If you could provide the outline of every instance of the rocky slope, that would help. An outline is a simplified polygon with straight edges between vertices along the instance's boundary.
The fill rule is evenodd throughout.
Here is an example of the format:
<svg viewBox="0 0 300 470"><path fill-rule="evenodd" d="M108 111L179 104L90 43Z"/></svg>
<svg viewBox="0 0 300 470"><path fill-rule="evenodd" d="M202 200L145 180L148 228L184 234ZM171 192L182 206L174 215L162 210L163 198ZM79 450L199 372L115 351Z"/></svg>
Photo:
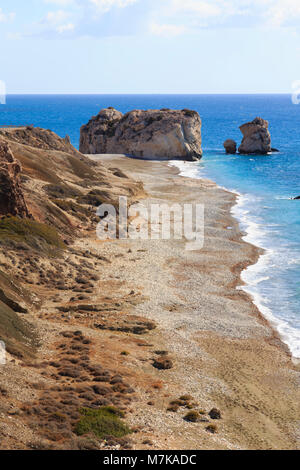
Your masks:
<svg viewBox="0 0 300 470"><path fill-rule="evenodd" d="M6 142L0 142L0 215L10 214L15 216L26 217L30 217L21 187L20 181L21 165L14 157L9 147Z"/></svg>
<svg viewBox="0 0 300 470"><path fill-rule="evenodd" d="M127 154L137 157L159 159L173 159L178 158L186 160L197 160L202 157L201 138L201 119L197 112L189 110L178 111L169 109L144 111L140 110L134 110L124 115L113 108L109 108L100 111L100 113L81 128L80 151L85 154Z"/></svg>
<svg viewBox="0 0 300 470"><path fill-rule="evenodd" d="M95 238L97 219L95 215L97 206L105 201L117 205L119 195L124 195L132 202L144 197L143 186L115 168L110 169L90 160L75 150L67 140L61 139L52 132L41 129L24 129L0 131L0 155L1 197L0 240L0 341L5 342L7 362L1 366L0 389L0 449L99 449L103 445L103 436L86 439L86 427L96 420L107 423L106 435L112 435L106 446L128 448L130 431L124 420L129 404L135 399L135 391L128 381L128 371L122 366L121 353L127 346L111 338L111 331L124 331L134 336L147 332L156 327L154 323L133 313L134 307L144 300L139 292L133 293L131 288L109 282L100 286L99 275L107 265L111 275L111 260L103 255L95 240L92 248L88 248L88 239ZM111 429L117 429L115 440Z"/></svg>

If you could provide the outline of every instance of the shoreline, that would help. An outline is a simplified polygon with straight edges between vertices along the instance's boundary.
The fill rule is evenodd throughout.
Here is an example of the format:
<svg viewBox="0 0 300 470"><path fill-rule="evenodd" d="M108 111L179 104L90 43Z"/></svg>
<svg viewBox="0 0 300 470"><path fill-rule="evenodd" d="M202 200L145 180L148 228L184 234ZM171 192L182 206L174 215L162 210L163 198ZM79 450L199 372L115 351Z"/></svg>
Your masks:
<svg viewBox="0 0 300 470"><path fill-rule="evenodd" d="M298 424L299 408L299 367L293 364L289 353L276 333L254 305L249 294L236 288L242 284L240 276L242 270L258 259L259 249L243 240L240 225L230 212L237 198L211 181L179 176L177 169L166 162L143 161L119 155L90 156L101 163L92 165L97 176L92 187L99 188L116 204L120 195L127 195L130 202L140 202L149 210L153 204L203 204L205 208L205 235L203 248L192 251L186 249L186 239L97 239L95 211L88 213L90 224L83 226L80 219L73 219L78 229L63 252L56 258L31 265L32 258L14 251L1 255L1 265L9 266L16 277L27 270L26 287L38 302L30 307L24 319L34 326L34 333L39 341L33 352L35 358L16 359L9 353L0 384L5 393L0 431L2 449L81 449L88 443L75 433L73 413L83 406L112 404L124 410L126 423L134 433L119 442L112 440L89 443L89 448L111 450L126 449L141 450L193 450L300 449ZM32 208L39 209L37 203L43 183L28 178L26 194ZM52 410L64 410L65 441L60 429L53 427ZM64 169L65 153L52 152L53 159ZM199 422L189 422L185 417L190 410L199 414ZM83 181L71 173L65 173L65 180L71 177L77 186ZM221 419L212 419L211 409L220 410ZM49 281L35 275L49 271ZM99 373L104 386L94 386ZM72 338L79 335L83 344L77 345ZM75 365L70 374L67 365L70 361ZM63 280L63 285L56 281L57 277ZM188 403L180 397L189 397Z"/></svg>
<svg viewBox="0 0 300 470"><path fill-rule="evenodd" d="M300 364L300 356L295 354L299 354L299 347L294 345L295 335L299 334L298 330L289 325L286 320L278 318L273 312L272 305L269 307L264 304L262 296L258 291L254 292L253 287L256 286L265 279L269 280L269 277L261 277L264 266L269 263L266 260L273 254L273 249L260 246L252 239L251 232L246 229L246 234L242 237L244 241L258 247L262 251L256 263L247 267L244 271L241 272L241 278L245 285L241 287L252 299L254 305L258 308L262 315L269 323L274 330L278 333L279 337L283 344L288 350L294 363L296 364ZM243 195L238 195L237 200L237 204L233 207L232 212L239 222L242 223L242 220L237 213L243 204ZM250 280L251 274L254 271L255 278L255 282ZM252 222L247 221L246 223L249 227Z"/></svg>
<svg viewBox="0 0 300 470"><path fill-rule="evenodd" d="M256 285L264 279L259 277L260 264L264 264L264 259L270 256L271 250L268 248L262 247L253 240L249 229L251 222L247 220L243 223L248 226L245 229L245 234L241 238L247 243L249 243L255 247L260 251L256 262L251 264L241 271L240 277L243 284L236 287L241 289L251 297L253 303L261 313L262 317L266 319L278 335L283 344L284 348L288 348L293 361L296 365L300 363L300 357L293 354L295 348L293 346L293 335L297 331L282 319L276 317L273 312L271 306L270 308L263 304L261 296L259 292L254 292L251 288L251 283L248 275L255 270L257 279ZM184 162L171 161L170 164L178 169L181 176L202 179L207 179L200 176L194 163L192 164ZM243 205L243 195L237 191L217 185L222 189L236 195L236 202L231 209L231 213L240 225L243 224L242 215L238 213ZM284 327L286 327L288 332L283 331ZM188 170L184 167L188 165Z"/></svg>
<svg viewBox="0 0 300 470"><path fill-rule="evenodd" d="M158 337L177 360L176 370L160 374L168 384L168 389L173 389L179 383L186 386L180 393L190 393L197 398L204 407L218 405L226 415L226 423L221 423L227 444L223 447L219 436L214 439L214 444L205 444L205 448L291 448L297 446L295 440L293 445L282 436L286 433L292 438L294 421L288 410L293 409L298 390L294 381L297 369L286 346L281 340L278 333L254 304L250 294L236 288L242 285L241 272L259 259L261 249L243 240L239 224L231 212L236 200L236 195L224 190L211 181L178 176L178 168L171 167L169 162L147 162L118 155L92 156L104 164L118 166L132 177L143 182L149 197L145 202L189 202L197 200L206 204L206 245L204 249L193 253L191 257L183 250L182 243L171 241L151 245L149 256L153 263L160 266L156 282L147 264L143 264L143 280L139 282L145 295L149 294L150 300L140 308L142 315L157 322L159 331L151 338ZM175 425L174 431L181 448L194 448L192 439L187 442L183 439ZM166 294L171 305L171 317L161 310L161 301ZM167 433L175 417L159 417L160 423ZM165 266L175 281L168 281L168 287L164 286ZM246 430L247 439L237 435L237 422ZM149 252L149 242L139 241L141 251ZM142 406L141 413L133 417L142 423L145 410ZM152 410L148 420L156 424L157 418ZM204 388L200 395L196 385L199 381ZM130 279L135 280L137 273L130 271ZM283 424L286 430L278 432ZM270 429L270 419L275 421ZM260 404L252 417L254 408ZM280 404L276 403L280 395ZM266 435L265 428L271 434ZM177 377L175 383L172 375ZM186 295L187 288L190 295Z"/></svg>

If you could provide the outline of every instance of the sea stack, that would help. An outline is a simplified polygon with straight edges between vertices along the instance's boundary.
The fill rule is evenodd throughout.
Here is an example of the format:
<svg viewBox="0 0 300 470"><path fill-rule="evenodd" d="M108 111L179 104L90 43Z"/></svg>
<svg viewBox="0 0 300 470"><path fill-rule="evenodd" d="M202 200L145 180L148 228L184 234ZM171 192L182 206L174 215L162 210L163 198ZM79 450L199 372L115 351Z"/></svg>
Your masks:
<svg viewBox="0 0 300 470"><path fill-rule="evenodd" d="M243 135L243 139L241 144L238 150L240 154L253 154L264 155L272 151L271 144L271 137L268 128L268 121L265 120L257 116L252 122L249 122L241 126L240 129Z"/></svg>
<svg viewBox="0 0 300 470"><path fill-rule="evenodd" d="M223 145L227 154L236 154L237 149L237 145L235 141L231 139L227 139L224 143Z"/></svg>
<svg viewBox="0 0 300 470"><path fill-rule="evenodd" d="M81 127L80 144L80 152L87 154L124 154L147 159L179 159L191 161L199 160L202 156L201 121L199 114L195 111L186 109L182 110L172 110L168 109L156 110L134 110L124 115L112 107L102 110L85 125Z"/></svg>

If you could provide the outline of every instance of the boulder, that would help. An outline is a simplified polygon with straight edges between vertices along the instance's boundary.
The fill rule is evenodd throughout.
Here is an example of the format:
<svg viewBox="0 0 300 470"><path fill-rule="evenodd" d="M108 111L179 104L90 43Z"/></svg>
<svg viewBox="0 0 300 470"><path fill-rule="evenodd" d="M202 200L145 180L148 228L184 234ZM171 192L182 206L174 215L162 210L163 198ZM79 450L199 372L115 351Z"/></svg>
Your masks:
<svg viewBox="0 0 300 470"><path fill-rule="evenodd" d="M24 197L20 182L21 164L14 157L8 145L4 142L0 142L0 215L9 215L18 216L24 218L30 216Z"/></svg>
<svg viewBox="0 0 300 470"><path fill-rule="evenodd" d="M223 145L226 151L226 154L236 154L237 149L237 145L235 141L230 139L227 139L224 143Z"/></svg>
<svg viewBox="0 0 300 470"><path fill-rule="evenodd" d="M87 154L126 154L137 157L149 159L174 159L178 158L191 161L198 160L202 157L201 138L201 120L198 113L187 109L183 110L135 110L124 115L112 107L101 111L97 116L92 118L88 123L81 128L80 145L80 152Z"/></svg>
<svg viewBox="0 0 300 470"><path fill-rule="evenodd" d="M271 144L271 137L268 128L268 121L264 120L258 117L251 122L245 124L240 127L240 129L243 135L243 139L241 144L239 148L239 153L244 154L257 154L264 155L272 151Z"/></svg>

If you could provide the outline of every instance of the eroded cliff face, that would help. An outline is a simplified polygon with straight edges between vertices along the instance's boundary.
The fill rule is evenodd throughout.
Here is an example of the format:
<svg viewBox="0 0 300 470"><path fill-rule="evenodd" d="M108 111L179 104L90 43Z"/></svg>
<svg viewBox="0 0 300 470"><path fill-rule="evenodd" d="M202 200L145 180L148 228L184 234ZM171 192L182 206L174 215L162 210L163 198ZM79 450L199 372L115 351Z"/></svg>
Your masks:
<svg viewBox="0 0 300 470"><path fill-rule="evenodd" d="M15 159L8 145L4 142L0 142L0 215L10 215L22 217L29 217L29 213L21 186L20 177L21 170L22 168L20 162Z"/></svg>
<svg viewBox="0 0 300 470"><path fill-rule="evenodd" d="M270 133L268 129L268 121L258 117L251 122L245 124L240 127L240 129L244 137L241 144L239 148L239 153L244 154L260 154L264 155L272 151L271 146L271 138Z"/></svg>
<svg viewBox="0 0 300 470"><path fill-rule="evenodd" d="M202 157L201 120L197 112L189 110L170 110L166 109L160 110L134 110L124 115L113 108L103 110L87 124L81 127L80 152L87 154L125 154L148 159L171 159L178 158L186 160L197 160Z"/></svg>

